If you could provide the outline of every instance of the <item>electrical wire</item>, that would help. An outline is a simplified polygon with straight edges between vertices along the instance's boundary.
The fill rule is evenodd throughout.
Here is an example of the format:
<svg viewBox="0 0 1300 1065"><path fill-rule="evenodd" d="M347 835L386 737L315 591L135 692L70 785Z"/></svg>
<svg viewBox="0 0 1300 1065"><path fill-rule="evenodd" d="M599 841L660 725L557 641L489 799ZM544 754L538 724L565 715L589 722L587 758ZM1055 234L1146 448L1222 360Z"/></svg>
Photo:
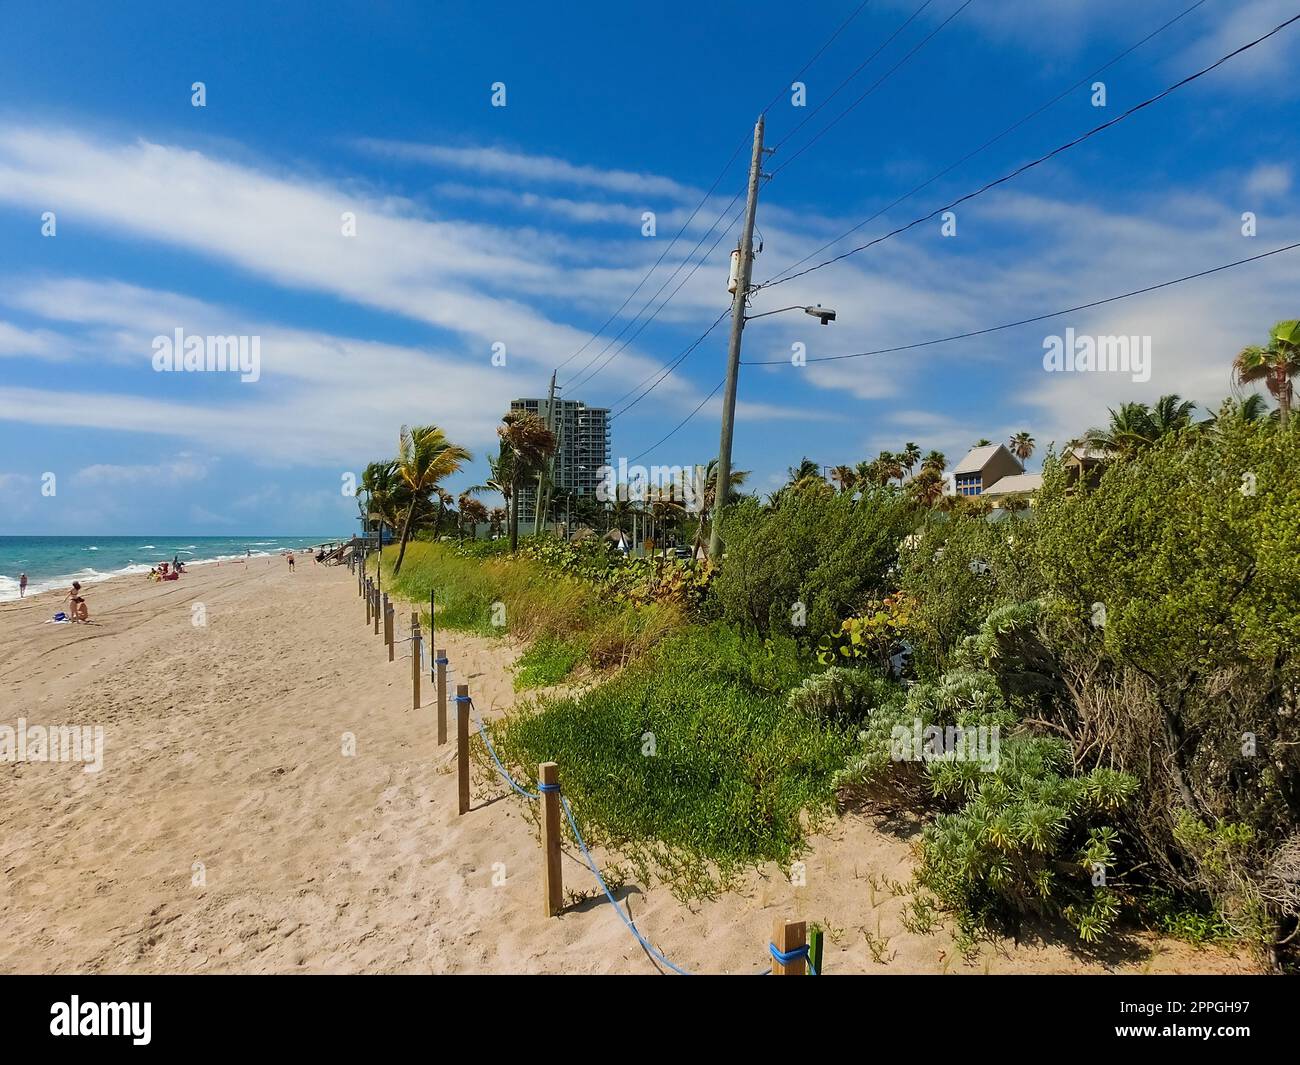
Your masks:
<svg viewBox="0 0 1300 1065"><path fill-rule="evenodd" d="M776 279L802 265L880 217L983 152L1052 107L1079 88L1089 83L1147 43L1205 4L1208 0L1197 1L1092 72L1086 75L1046 102L928 179L897 198L847 231L776 273L758 287L768 286Z"/></svg>
<svg viewBox="0 0 1300 1065"><path fill-rule="evenodd" d="M930 220L1007 182L1073 148L1141 111L1166 98L1179 89L1205 76L1235 57L1266 41L1300 19L1299 13L1260 37L1221 57L1213 63L1177 82L1156 95L1140 102L1114 118L1084 133L1041 156L965 195L952 202L870 241L808 268L768 282L756 287L753 291L786 283L859 253Z"/></svg>
<svg viewBox="0 0 1300 1065"><path fill-rule="evenodd" d="M805 359L809 363L847 360L917 349L944 343L981 336L1117 302L1121 300L1171 287L1187 281L1198 279L1300 248L1300 241L1256 255L1170 280L1101 299L995 326L915 343L848 354L812 357ZM789 359L744 361L740 365L789 365Z"/></svg>

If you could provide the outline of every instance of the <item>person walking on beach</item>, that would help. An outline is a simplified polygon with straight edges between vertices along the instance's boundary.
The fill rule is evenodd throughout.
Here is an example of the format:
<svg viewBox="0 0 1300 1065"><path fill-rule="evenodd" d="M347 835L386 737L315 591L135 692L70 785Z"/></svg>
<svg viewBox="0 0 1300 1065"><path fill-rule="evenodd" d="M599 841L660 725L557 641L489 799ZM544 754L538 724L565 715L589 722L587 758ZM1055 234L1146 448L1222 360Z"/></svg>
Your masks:
<svg viewBox="0 0 1300 1065"><path fill-rule="evenodd" d="M294 571L294 556L291 551L287 556L290 573Z"/></svg>
<svg viewBox="0 0 1300 1065"><path fill-rule="evenodd" d="M28 578L25 573L21 573L19 580L20 598L25 597L25 592L28 582Z"/></svg>

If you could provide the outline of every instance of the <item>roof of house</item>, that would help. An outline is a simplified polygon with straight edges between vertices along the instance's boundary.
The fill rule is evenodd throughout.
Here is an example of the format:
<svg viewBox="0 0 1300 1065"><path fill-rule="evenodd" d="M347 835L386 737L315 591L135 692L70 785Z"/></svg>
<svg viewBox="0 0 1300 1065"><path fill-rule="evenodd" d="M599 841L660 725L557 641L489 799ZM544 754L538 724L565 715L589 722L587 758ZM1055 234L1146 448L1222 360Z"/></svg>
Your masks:
<svg viewBox="0 0 1300 1065"><path fill-rule="evenodd" d="M1105 460L1109 457L1106 450L1084 446L1075 446L1066 452L1063 458L1068 459L1073 458L1081 462L1097 462Z"/></svg>
<svg viewBox="0 0 1300 1065"><path fill-rule="evenodd" d="M968 474L981 472L996 455L1000 450L1019 465L1019 461L1003 444L991 444L981 447L972 448L952 471L954 475Z"/></svg>
<svg viewBox="0 0 1300 1065"><path fill-rule="evenodd" d="M984 489L983 496L996 496L1035 491L1041 488L1043 481L1043 474L1019 474L1006 476L998 480L990 487Z"/></svg>

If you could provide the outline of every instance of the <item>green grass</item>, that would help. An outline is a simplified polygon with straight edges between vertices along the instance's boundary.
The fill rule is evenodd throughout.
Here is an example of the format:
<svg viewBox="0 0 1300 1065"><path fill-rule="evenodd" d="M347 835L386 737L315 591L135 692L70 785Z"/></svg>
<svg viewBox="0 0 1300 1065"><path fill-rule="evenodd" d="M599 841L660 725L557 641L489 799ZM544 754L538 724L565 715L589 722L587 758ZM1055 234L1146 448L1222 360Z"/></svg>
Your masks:
<svg viewBox="0 0 1300 1065"><path fill-rule="evenodd" d="M516 663L515 690L553 686L568 677L585 655L585 649L582 644L550 637L542 637L529 646Z"/></svg>
<svg viewBox="0 0 1300 1065"><path fill-rule="evenodd" d="M466 552L444 543L413 542L408 545L400 576L391 577L398 549L389 546L383 553L384 586L391 592L422 606L422 618L427 618L431 590L436 593L437 627L491 637L510 634L528 642L542 643L532 662L541 678L566 676L580 661L595 669L625 664L649 650L660 638L684 624L679 609L658 604L634 605L614 599L590 582L562 575L531 559L508 556L495 547L489 552L467 548ZM578 655L562 674L554 675L566 653Z"/></svg>
<svg viewBox="0 0 1300 1065"><path fill-rule="evenodd" d="M519 708L491 728L500 754L523 778L534 779L538 762L559 762L561 782L585 837L621 849L645 880L664 875L684 897L710 893L741 868L768 861L788 864L800 850L810 825L834 808L834 776L852 745L851 730L822 723L786 705L788 691L818 667L791 644L769 645L721 625L690 627L665 639L651 654L600 686L575 696L550 698Z"/></svg>

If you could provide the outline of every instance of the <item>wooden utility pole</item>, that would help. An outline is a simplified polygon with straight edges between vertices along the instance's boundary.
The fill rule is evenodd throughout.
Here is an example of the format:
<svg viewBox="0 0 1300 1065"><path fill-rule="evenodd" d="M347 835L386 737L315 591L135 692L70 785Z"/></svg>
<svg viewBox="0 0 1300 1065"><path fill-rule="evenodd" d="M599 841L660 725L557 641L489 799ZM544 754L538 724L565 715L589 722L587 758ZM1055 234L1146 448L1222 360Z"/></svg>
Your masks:
<svg viewBox="0 0 1300 1065"><path fill-rule="evenodd" d="M733 303L716 481L709 549L709 557L715 561L721 557L722 546L718 517L727 496L731 473L732 441L742 334L745 320L746 299L751 283L753 259L753 236L763 155L764 116L760 115L755 126L745 217L739 250L739 259Z"/></svg>

